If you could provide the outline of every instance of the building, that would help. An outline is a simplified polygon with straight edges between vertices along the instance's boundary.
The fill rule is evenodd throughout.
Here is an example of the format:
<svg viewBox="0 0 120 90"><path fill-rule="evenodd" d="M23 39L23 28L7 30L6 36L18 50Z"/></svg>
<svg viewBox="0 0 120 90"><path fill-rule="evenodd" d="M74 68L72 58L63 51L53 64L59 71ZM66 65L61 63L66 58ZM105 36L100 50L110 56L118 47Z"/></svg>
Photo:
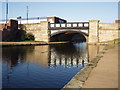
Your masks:
<svg viewBox="0 0 120 90"><path fill-rule="evenodd" d="M47 21L49 21L51 23L67 23L67 21L58 17L47 17Z"/></svg>
<svg viewBox="0 0 120 90"><path fill-rule="evenodd" d="M18 28L18 22L19 21L10 19L7 24L5 23L0 24L0 29L1 31L6 30L10 31L11 30L17 30Z"/></svg>
<svg viewBox="0 0 120 90"><path fill-rule="evenodd" d="M58 17L42 17L28 18L29 19L25 18L18 17L16 18L9 18L11 19L19 21L18 22L18 24L27 24L40 23L42 21L47 21L51 23L66 23L67 21ZM2 20L1 19L0 24L3 24L4 23L5 25L6 21L7 20Z"/></svg>
<svg viewBox="0 0 120 90"><path fill-rule="evenodd" d="M9 20L7 24L2 23L4 24L0 24L1 28L0 26L0 31L2 34L2 41L6 41L15 40L15 39L18 35L17 36L18 26L18 21L14 20L10 19L12 20Z"/></svg>
<svg viewBox="0 0 120 90"><path fill-rule="evenodd" d="M115 23L120 23L120 20L115 20Z"/></svg>

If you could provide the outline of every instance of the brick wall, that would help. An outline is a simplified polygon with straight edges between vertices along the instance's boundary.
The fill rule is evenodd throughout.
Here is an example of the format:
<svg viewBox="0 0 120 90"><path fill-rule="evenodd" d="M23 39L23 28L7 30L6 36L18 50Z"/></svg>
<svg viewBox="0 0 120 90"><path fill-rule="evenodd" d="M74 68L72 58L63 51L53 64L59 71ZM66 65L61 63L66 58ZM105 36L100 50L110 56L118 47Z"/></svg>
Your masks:
<svg viewBox="0 0 120 90"><path fill-rule="evenodd" d="M99 30L99 42L103 42L110 41L117 39L120 39L119 34L120 34L120 30Z"/></svg>
<svg viewBox="0 0 120 90"><path fill-rule="evenodd" d="M105 42L117 39L120 39L119 35L120 33L120 24L118 23L99 23L99 21L97 20L90 20L89 23L89 38L88 43L92 43Z"/></svg>
<svg viewBox="0 0 120 90"><path fill-rule="evenodd" d="M120 34L120 30L119 25L118 23L99 23L99 29L98 36L99 34L98 40L99 38L99 42L103 42L110 41L116 39L120 39L119 34Z"/></svg>
<svg viewBox="0 0 120 90"><path fill-rule="evenodd" d="M9 20L7 25L8 27L8 29L13 30L17 30L18 28L18 21L14 20Z"/></svg>
<svg viewBox="0 0 120 90"><path fill-rule="evenodd" d="M115 23L120 23L120 20L115 20Z"/></svg>
<svg viewBox="0 0 120 90"><path fill-rule="evenodd" d="M89 34L88 43L94 43L98 42L98 30L99 20L90 20L89 23Z"/></svg>
<svg viewBox="0 0 120 90"><path fill-rule="evenodd" d="M24 24L24 26L23 30L27 31L26 32L26 33L30 33L34 35L35 39L35 41L42 41L49 42L50 37L50 33L48 29L48 22L46 21L41 21L40 23L36 24Z"/></svg>
<svg viewBox="0 0 120 90"><path fill-rule="evenodd" d="M2 24L0 25L0 29L2 33L2 41L8 41L15 40L17 35L16 32L17 34L18 28L18 21L14 20L9 20L7 24Z"/></svg>

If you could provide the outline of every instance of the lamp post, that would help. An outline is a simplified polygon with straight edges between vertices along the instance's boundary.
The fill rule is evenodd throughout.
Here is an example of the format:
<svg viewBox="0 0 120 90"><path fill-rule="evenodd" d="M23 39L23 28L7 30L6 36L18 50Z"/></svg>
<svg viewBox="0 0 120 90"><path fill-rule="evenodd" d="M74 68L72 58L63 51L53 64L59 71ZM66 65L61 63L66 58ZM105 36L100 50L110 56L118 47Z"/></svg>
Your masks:
<svg viewBox="0 0 120 90"><path fill-rule="evenodd" d="M6 23L7 25L8 17L8 0L6 0Z"/></svg>
<svg viewBox="0 0 120 90"><path fill-rule="evenodd" d="M27 25L28 23L28 5L27 7Z"/></svg>

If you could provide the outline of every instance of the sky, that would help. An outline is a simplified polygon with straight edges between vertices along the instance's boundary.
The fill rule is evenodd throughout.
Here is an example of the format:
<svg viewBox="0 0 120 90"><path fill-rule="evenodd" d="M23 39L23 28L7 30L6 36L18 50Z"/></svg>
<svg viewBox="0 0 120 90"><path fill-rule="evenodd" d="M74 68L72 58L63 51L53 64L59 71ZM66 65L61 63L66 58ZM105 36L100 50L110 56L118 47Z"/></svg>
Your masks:
<svg viewBox="0 0 120 90"><path fill-rule="evenodd" d="M17 17L18 16L23 16L21 17L26 18L27 16L27 10L26 6L29 6L29 17L41 17L52 16L56 16L65 19L70 22L78 22L83 21L96 20L100 20L100 22L108 23L112 23L116 20L118 19L118 2L8 2L9 6L9 15L8 13L9 18ZM0 16L0 19L6 19L5 18L6 3L2 2L2 18Z"/></svg>

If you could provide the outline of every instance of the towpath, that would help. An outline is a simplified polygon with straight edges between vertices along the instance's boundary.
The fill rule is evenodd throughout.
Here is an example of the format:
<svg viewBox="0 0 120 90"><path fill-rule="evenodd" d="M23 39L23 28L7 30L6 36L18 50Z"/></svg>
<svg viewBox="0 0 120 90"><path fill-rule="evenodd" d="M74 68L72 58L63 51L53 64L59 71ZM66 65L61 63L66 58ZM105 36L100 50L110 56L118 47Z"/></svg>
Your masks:
<svg viewBox="0 0 120 90"><path fill-rule="evenodd" d="M109 46L108 47L105 54L103 56L97 65L98 66L94 68L91 72L88 78L85 82L82 88L118 88L118 70L119 70L120 73L120 69L118 69L118 56L119 55L118 50L120 53L120 48L117 47L120 47L120 45L111 45Z"/></svg>

